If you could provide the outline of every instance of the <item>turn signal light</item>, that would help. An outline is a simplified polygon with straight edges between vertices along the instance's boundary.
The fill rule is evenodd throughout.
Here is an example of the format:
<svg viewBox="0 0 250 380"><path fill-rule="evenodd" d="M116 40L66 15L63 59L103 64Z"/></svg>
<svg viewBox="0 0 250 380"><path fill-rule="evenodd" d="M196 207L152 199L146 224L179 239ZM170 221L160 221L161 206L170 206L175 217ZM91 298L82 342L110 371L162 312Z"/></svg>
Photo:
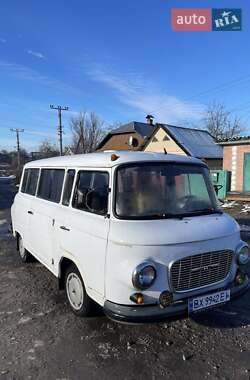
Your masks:
<svg viewBox="0 0 250 380"><path fill-rule="evenodd" d="M139 293L135 293L131 295L130 298L131 301L136 303L137 304L144 304L144 298L143 294Z"/></svg>
<svg viewBox="0 0 250 380"><path fill-rule="evenodd" d="M118 159L120 158L118 157L121 157L116 154L112 154L111 157L111 161L116 161Z"/></svg>
<svg viewBox="0 0 250 380"><path fill-rule="evenodd" d="M236 284L241 285L244 283L246 275L244 275L246 274L238 270L236 275L235 280Z"/></svg>

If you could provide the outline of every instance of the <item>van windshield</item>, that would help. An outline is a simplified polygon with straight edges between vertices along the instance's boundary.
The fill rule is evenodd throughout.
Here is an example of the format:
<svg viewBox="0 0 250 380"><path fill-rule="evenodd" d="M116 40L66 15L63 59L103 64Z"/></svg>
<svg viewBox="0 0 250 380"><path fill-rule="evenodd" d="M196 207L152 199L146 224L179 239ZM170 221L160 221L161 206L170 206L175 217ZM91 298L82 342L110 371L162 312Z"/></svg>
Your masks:
<svg viewBox="0 0 250 380"><path fill-rule="evenodd" d="M125 219L158 219L165 218L191 216L214 213L221 213L210 178L209 170L205 166L195 164L157 163L143 163L139 164L125 165L117 169L116 184L116 190L115 213L117 217Z"/></svg>

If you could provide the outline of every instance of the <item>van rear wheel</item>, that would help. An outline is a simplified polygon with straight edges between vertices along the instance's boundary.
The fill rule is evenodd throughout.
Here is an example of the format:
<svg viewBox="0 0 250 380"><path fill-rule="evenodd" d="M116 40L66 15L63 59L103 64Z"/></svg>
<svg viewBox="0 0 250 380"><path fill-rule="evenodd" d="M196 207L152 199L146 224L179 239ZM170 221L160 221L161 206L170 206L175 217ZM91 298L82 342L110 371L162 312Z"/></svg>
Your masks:
<svg viewBox="0 0 250 380"><path fill-rule="evenodd" d="M25 249L22 237L19 234L18 239L18 250L20 257L22 261L22 262L26 263L30 261L31 257L31 256L27 250Z"/></svg>
<svg viewBox="0 0 250 380"><path fill-rule="evenodd" d="M86 317L91 315L92 310L93 302L87 294L85 288L84 283L80 274L80 273L75 265L70 265L66 272L65 279L65 286L67 299L70 306L73 312L77 315L81 317Z"/></svg>

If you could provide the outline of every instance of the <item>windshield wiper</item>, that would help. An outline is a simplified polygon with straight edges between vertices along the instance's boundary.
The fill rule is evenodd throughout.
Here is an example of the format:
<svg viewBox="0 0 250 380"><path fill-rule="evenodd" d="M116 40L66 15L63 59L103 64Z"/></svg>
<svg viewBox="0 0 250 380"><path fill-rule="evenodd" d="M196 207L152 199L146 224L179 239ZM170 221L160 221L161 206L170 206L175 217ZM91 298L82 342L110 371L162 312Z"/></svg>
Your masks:
<svg viewBox="0 0 250 380"><path fill-rule="evenodd" d="M172 218L181 219L184 217L181 215L170 213L160 213L158 214L152 214L147 216L148 218L157 219L165 219Z"/></svg>
<svg viewBox="0 0 250 380"><path fill-rule="evenodd" d="M215 214L222 214L224 213L220 210L218 209L208 208L206 209L200 209L188 212L184 214L181 215L185 216L184 215L186 216L191 215L189 216L194 215L198 215Z"/></svg>
<svg viewBox="0 0 250 380"><path fill-rule="evenodd" d="M215 214L215 213L219 214L223 214L223 212L219 210L215 209L208 208L206 209L202 209L184 213L180 214L170 213L159 213L151 214L139 217L136 217L137 220L141 220L160 219L180 219L180 220L186 217L198 215L202 215Z"/></svg>

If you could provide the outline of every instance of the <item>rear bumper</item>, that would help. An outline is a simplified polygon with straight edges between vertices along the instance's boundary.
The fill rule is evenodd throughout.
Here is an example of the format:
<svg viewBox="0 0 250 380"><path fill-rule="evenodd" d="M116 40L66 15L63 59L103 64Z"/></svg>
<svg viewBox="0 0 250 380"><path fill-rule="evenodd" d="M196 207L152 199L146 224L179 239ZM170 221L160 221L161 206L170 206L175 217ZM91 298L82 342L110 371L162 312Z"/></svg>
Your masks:
<svg viewBox="0 0 250 380"><path fill-rule="evenodd" d="M170 307L162 308L158 305L140 306L136 305L134 306L122 305L106 301L104 305L104 312L106 316L118 322L125 323L143 324L144 323L156 323L184 318L188 316L188 299L184 299L173 303ZM224 289L230 289L231 293L231 300L236 298L244 294L250 287L250 281L247 275L245 281L242 285L235 285L235 283L232 283ZM206 292L203 294L207 294Z"/></svg>

